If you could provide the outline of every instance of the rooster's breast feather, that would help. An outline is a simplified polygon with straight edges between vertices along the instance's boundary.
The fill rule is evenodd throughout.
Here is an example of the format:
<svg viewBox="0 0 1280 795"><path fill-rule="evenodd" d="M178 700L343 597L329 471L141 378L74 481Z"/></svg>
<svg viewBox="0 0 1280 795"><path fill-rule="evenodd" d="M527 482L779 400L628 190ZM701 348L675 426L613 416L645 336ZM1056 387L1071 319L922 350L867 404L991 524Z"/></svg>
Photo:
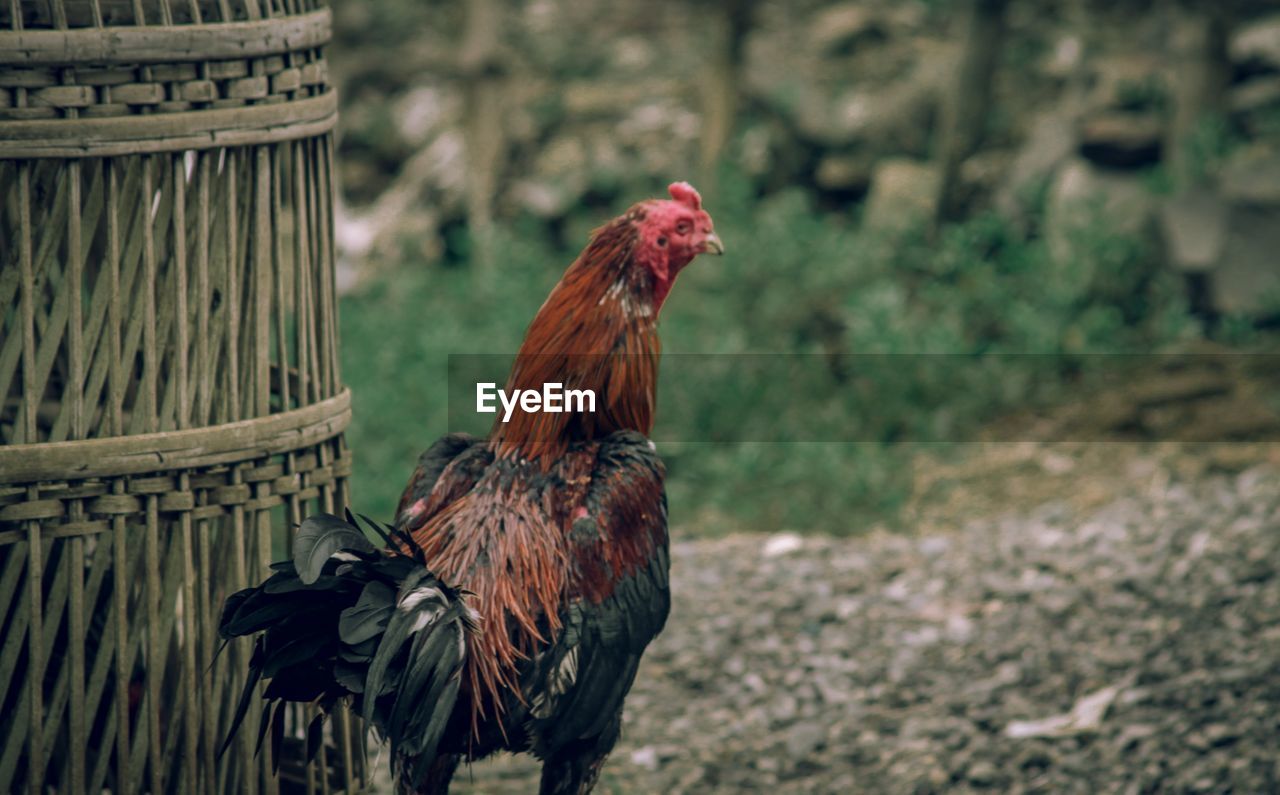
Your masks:
<svg viewBox="0 0 1280 795"><path fill-rule="evenodd" d="M534 659L522 680L529 706L534 749L540 755L554 754L559 748L601 735L617 720L646 646L661 630L669 612L667 519L662 464L649 441L636 432L617 432L601 442L583 507L572 521L568 537L577 570L569 600L561 616L562 631L553 643Z"/></svg>

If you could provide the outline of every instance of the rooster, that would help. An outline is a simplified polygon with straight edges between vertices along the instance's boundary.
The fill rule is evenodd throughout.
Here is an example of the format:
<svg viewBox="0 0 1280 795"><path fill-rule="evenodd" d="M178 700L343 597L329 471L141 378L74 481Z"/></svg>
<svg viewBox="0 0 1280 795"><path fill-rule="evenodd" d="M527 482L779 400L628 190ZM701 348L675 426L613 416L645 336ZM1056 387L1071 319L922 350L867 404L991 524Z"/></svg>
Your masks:
<svg viewBox="0 0 1280 795"><path fill-rule="evenodd" d="M227 741L239 726L260 680L267 679L262 735L282 736L283 701L313 702L328 709L344 698L388 741L396 783L401 792L445 793L459 764L501 751L530 752L542 761L542 795L590 792L619 734L623 704L646 646L662 629L669 610L667 517L663 465L648 438L653 419L659 348L657 316L679 272L698 255L724 253L698 193L685 182L669 186L670 200L645 200L597 230L548 297L530 325L507 382L507 390L539 389L547 382L595 392L597 412L538 413L517 409L508 421L497 420L486 438L447 434L423 453L401 499L394 525L365 524L386 543L376 549L353 517L315 516L303 521L294 542L293 561L276 564L268 581L228 598L219 626L223 638L257 634L250 673ZM314 751L320 732L312 727L307 751Z"/></svg>

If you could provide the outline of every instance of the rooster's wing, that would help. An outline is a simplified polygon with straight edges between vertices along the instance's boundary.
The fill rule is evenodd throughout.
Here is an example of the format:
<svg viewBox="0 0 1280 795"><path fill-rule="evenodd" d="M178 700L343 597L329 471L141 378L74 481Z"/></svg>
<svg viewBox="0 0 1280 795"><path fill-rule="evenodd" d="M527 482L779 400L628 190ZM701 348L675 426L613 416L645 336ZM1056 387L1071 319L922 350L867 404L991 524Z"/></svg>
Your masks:
<svg viewBox="0 0 1280 795"><path fill-rule="evenodd" d="M596 771L617 738L623 704L646 646L661 630L669 613L667 519L663 466L651 443L640 434L620 431L602 441L583 508L577 511L568 534L577 568L576 586L562 615L562 633L546 650L536 656L523 679L534 752L545 761L543 791L572 791Z"/></svg>
<svg viewBox="0 0 1280 795"><path fill-rule="evenodd" d="M420 529L442 509L470 491L493 460L493 455L483 441L466 433L451 433L440 438L421 454L417 465L403 493L397 510L395 524L398 530L411 534Z"/></svg>

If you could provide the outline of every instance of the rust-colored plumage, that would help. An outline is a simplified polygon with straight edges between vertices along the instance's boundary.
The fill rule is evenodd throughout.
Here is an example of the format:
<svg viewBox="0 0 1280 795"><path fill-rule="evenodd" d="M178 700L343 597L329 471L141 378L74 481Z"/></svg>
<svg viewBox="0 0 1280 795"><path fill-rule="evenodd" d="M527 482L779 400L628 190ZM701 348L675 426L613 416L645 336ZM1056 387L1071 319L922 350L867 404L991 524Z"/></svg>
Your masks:
<svg viewBox="0 0 1280 795"><path fill-rule="evenodd" d="M634 571L666 539L628 533L584 550L568 550L563 540L574 519L575 486L589 482L594 459L586 452L568 456L572 444L603 438L616 431L629 430L648 436L653 424L660 343L656 328L658 312L680 270L699 253L722 250L696 192L679 182L672 186L673 201L642 202L594 232L590 241L547 298L529 328L507 381L506 390L540 390L545 383L562 383L565 389L590 389L598 396L596 413L527 412L518 408L508 422L496 421L487 442L497 459L531 463L543 478L520 477L524 470L490 469L477 482L446 469L429 498L417 509L412 482L400 507L413 513L412 533L439 575L474 592L485 631L467 665L475 721L502 708L502 692L517 691L517 664L559 630L559 607L571 590L598 601L612 584ZM636 493L637 504L653 505L662 494ZM629 506L623 501L610 507L624 517ZM568 581L575 563L580 574L575 584Z"/></svg>
<svg viewBox="0 0 1280 795"><path fill-rule="evenodd" d="M642 205L593 233L592 240L549 295L528 330L507 383L507 389L540 389L545 382L562 382L566 389L592 389L600 402L597 412L588 414L516 412L508 423L496 421L490 436L501 456L520 455L539 462L544 468L564 454L572 441L602 437L615 430L628 429L647 435L652 426L660 344L656 332L656 311L646 311L652 302L653 276L633 263L639 239L636 221L645 217Z"/></svg>

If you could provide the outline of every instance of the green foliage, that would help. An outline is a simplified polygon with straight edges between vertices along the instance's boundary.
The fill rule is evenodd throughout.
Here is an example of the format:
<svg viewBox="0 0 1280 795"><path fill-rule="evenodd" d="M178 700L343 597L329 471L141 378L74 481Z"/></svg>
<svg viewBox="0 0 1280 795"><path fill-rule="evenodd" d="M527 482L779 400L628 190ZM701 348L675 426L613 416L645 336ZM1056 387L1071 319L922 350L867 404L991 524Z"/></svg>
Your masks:
<svg viewBox="0 0 1280 795"><path fill-rule="evenodd" d="M1140 112L1147 111L1164 112L1170 103L1167 87L1162 78L1154 74L1142 79L1122 80L1117 89L1117 104L1124 110Z"/></svg>
<svg viewBox="0 0 1280 795"><path fill-rule="evenodd" d="M1152 350L1188 332L1180 289L1165 278L1135 241L1090 227L1071 262L1055 262L1041 239L1025 237L997 216L982 216L947 229L933 245L922 234L880 235L856 229L847 217L818 213L799 190L755 201L742 181L726 174L717 195L706 200L729 251L725 258L702 258L687 270L663 310L662 333L667 354L809 354L832 367L799 366L793 376L746 391L714 366L693 374L667 360L681 382L661 394L656 435L668 464L672 520L681 533L790 529L854 533L893 516L911 490L909 451L900 441L953 442L1012 408L1052 399L1066 377L1078 375L1090 352ZM479 288L471 269L407 263L384 282L342 301L344 377L355 393L355 418L349 438L356 457L356 498L364 510L388 517L420 451L447 429L446 358L449 353L513 353L543 298L583 241L559 251L530 228L495 241L502 277ZM569 226L586 229L605 219L598 210ZM843 442L822 442L815 428L835 428ZM786 396L801 390L822 400L790 401Z"/></svg>
<svg viewBox="0 0 1280 795"><path fill-rule="evenodd" d="M1221 115L1211 114L1200 120L1186 144L1189 150L1188 154L1194 178L1202 178L1212 174L1243 142L1239 133L1228 118Z"/></svg>

